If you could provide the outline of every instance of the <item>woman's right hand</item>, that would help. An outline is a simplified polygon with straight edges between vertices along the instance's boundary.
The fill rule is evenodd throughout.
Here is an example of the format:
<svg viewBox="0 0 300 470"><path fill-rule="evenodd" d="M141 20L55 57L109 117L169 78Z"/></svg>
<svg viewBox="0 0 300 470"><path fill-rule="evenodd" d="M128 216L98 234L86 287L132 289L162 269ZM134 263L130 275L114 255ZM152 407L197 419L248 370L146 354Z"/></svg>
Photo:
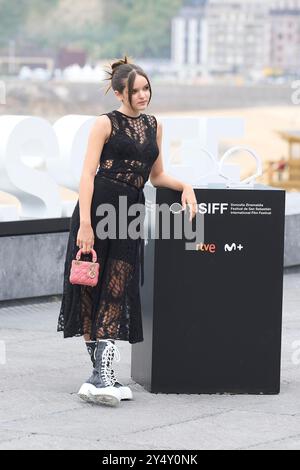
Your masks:
<svg viewBox="0 0 300 470"><path fill-rule="evenodd" d="M80 248L82 248L82 252L85 253L89 253L93 247L94 245L94 233L91 225L89 224L83 224L81 223L78 231L76 245Z"/></svg>

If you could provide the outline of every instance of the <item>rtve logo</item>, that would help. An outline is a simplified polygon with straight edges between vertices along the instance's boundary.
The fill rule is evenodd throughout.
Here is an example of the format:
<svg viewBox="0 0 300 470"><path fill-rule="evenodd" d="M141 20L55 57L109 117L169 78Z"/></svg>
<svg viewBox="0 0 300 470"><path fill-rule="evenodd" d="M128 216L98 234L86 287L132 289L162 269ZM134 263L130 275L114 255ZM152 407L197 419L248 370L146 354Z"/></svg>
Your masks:
<svg viewBox="0 0 300 470"><path fill-rule="evenodd" d="M215 243L203 243L201 242L200 244L196 244L196 250L198 251L210 253L215 253L217 248Z"/></svg>

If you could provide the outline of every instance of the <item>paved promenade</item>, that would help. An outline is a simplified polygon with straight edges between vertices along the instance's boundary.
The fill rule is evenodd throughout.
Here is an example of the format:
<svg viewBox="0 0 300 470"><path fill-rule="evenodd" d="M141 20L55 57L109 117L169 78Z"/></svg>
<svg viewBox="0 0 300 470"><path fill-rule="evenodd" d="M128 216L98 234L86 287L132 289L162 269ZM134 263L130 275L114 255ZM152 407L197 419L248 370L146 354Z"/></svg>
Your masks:
<svg viewBox="0 0 300 470"><path fill-rule="evenodd" d="M90 375L91 365L82 338L62 339L62 333L56 333L56 324L60 302L58 297L0 303L0 347L2 351L0 369L0 449L93 449L97 450L132 449L168 450L183 449L300 449L300 268L289 268L284 274L284 298L282 364L282 390L279 396L227 395L203 395L151 394L130 379L130 361L131 347L129 343L118 341L117 345L121 354L121 361L114 366L121 381L130 385L134 395L134 400L121 402L117 408L88 404L77 398L77 392L82 382ZM6 349L6 362L3 354Z"/></svg>

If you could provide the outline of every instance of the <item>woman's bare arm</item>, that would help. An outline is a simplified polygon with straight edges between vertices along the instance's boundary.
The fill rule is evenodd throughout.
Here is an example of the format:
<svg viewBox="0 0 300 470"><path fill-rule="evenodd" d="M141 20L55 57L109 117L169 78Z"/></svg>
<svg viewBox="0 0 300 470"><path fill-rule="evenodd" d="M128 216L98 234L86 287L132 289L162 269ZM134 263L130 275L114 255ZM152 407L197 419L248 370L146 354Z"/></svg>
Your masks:
<svg viewBox="0 0 300 470"><path fill-rule="evenodd" d="M190 221L196 215L197 211L197 201L195 193L191 185L181 180L176 179L169 175L164 172L163 164L162 151L162 137L163 133L162 128L162 123L158 120L157 137L157 143L159 150L159 154L156 160L153 165L149 176L151 182L153 186L160 186L170 188L182 192L181 198L183 210L187 209L186 208L186 204L188 204L190 211Z"/></svg>
<svg viewBox="0 0 300 470"><path fill-rule="evenodd" d="M105 115L96 118L95 122L90 132L80 181L79 194L80 225L77 236L76 244L86 253L90 251L94 244L94 232L91 223L91 204L94 188L94 179L99 163L104 143L111 133L111 126L110 119Z"/></svg>
<svg viewBox="0 0 300 470"><path fill-rule="evenodd" d="M91 225L91 203L94 187L94 179L98 166L104 143L110 134L111 128L110 119L105 115L96 118L95 122L89 134L88 143L83 165L79 189L80 223L84 225Z"/></svg>
<svg viewBox="0 0 300 470"><path fill-rule="evenodd" d="M163 166L162 149L162 138L163 134L162 123L157 119L158 124L157 129L157 143L159 150L159 154L157 158L152 167L149 177L151 184L155 186L167 187L175 190L182 191L184 190L185 186L191 186L186 183L171 176L165 173Z"/></svg>

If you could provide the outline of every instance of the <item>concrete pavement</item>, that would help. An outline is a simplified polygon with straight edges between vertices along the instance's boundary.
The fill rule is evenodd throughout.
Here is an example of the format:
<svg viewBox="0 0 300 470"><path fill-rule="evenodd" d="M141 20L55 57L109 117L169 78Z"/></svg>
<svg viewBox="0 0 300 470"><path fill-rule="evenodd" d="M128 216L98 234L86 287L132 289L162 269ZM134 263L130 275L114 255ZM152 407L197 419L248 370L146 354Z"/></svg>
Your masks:
<svg viewBox="0 0 300 470"><path fill-rule="evenodd" d="M97 450L132 449L166 450L189 449L300 449L300 268L285 269L284 283L283 341L282 348L282 385L281 394L277 396L233 395L201 395L151 394L130 378L130 362L131 346L128 342L116 341L122 357L120 363L115 363L115 369L120 380L132 388L134 400L121 402L117 408L89 404L80 400L76 393L80 386L91 373L91 365L82 338L63 339L62 334L55 331L61 297L54 297L4 302L0 302L0 449L93 449Z"/></svg>

